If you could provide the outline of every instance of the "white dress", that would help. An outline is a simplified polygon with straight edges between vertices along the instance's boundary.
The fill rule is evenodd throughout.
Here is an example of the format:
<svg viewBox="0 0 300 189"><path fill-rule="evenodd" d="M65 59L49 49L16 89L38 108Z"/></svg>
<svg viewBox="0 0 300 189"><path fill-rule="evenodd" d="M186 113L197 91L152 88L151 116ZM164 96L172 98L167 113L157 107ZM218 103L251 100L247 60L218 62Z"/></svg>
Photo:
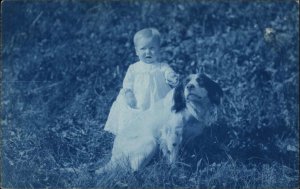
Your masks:
<svg viewBox="0 0 300 189"><path fill-rule="evenodd" d="M165 97L167 93L171 90L171 88L166 79L167 75L171 73L175 73L169 65L165 63L147 64L143 62L139 61L129 66L125 77L123 83L123 87L120 91L110 110L107 121L105 125L104 130L108 131L116 135L122 130L128 127L130 120L134 119L142 112L148 109L157 101ZM128 89L132 90L135 96L137 102L136 109L134 109L127 105L124 94L124 91Z"/></svg>

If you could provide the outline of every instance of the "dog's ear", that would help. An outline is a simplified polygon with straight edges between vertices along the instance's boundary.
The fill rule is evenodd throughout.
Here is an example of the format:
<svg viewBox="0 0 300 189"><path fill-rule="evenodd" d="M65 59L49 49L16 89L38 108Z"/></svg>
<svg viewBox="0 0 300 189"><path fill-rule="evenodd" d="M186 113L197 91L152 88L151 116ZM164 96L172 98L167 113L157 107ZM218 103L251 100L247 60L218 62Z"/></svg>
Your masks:
<svg viewBox="0 0 300 189"><path fill-rule="evenodd" d="M175 111L175 113L179 112L185 108L186 108L186 102L184 96L184 87L182 83L180 83L175 89L173 97L174 105L173 105L171 110L174 111Z"/></svg>
<svg viewBox="0 0 300 189"><path fill-rule="evenodd" d="M211 86L211 90L210 92L211 100L214 104L219 105L222 97L223 96L223 92L221 88L216 82L212 81Z"/></svg>
<svg viewBox="0 0 300 189"><path fill-rule="evenodd" d="M201 65L197 67L196 70L196 74L204 74L204 66L201 66Z"/></svg>
<svg viewBox="0 0 300 189"><path fill-rule="evenodd" d="M202 77L203 77L205 87L208 92L208 96L210 101L214 104L219 105L222 97L223 96L223 92L221 88L218 83L215 82L205 75L203 73Z"/></svg>

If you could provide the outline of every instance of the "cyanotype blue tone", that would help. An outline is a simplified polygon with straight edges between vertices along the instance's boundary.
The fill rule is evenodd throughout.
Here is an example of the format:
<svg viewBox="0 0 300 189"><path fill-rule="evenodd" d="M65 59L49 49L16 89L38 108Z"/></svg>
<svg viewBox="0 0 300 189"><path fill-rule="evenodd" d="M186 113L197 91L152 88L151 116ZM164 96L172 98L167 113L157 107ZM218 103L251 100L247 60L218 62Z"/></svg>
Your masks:
<svg viewBox="0 0 300 189"><path fill-rule="evenodd" d="M219 1L175 1L169 2L163 1L52 1L3 1L2 6L1 124L1 188L116 188L120 187L141 188L292 188L299 187L299 130L298 126L299 100L299 1L293 0L281 2ZM218 108L215 122L205 127L201 135L197 136L189 145L181 146L177 162L172 166L167 163L160 152L144 167L133 173L129 170L118 170L101 174L94 172L109 161L115 136L103 129L113 103L122 87L123 80L129 66L138 60L133 41L134 33L146 27L156 27L161 34L160 58L179 74L181 82L187 75L201 71L219 84L223 91L223 97Z"/></svg>

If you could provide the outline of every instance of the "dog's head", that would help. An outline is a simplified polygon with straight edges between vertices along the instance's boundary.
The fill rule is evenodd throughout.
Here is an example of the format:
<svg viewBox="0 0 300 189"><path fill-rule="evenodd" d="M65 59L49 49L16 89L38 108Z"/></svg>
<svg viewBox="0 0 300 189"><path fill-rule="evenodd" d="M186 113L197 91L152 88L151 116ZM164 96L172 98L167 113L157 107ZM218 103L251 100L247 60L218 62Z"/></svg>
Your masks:
<svg viewBox="0 0 300 189"><path fill-rule="evenodd" d="M219 105L220 103L221 97L223 96L223 92L220 86L219 85L204 74L191 74L175 89L174 96L174 104L172 108L172 110L176 112L176 113L181 111L187 107L187 104L191 104L194 106L201 106L206 103L209 103L213 105Z"/></svg>

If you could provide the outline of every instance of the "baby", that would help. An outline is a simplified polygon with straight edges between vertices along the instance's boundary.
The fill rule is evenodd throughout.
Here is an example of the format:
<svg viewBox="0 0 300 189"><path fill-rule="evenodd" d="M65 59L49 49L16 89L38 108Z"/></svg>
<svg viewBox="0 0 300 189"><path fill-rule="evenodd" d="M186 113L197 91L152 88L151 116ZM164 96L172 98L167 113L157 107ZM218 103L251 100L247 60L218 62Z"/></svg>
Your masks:
<svg viewBox="0 0 300 189"><path fill-rule="evenodd" d="M169 91L178 84L178 76L168 64L160 62L160 34L158 30L154 28L147 28L139 31L135 34L134 39L135 50L138 57L139 61L129 66L123 82L123 86L116 100L113 104L110 111L104 130L108 131L116 135L119 131L123 129L128 122L139 114L139 112L149 109L157 100L164 98Z"/></svg>

